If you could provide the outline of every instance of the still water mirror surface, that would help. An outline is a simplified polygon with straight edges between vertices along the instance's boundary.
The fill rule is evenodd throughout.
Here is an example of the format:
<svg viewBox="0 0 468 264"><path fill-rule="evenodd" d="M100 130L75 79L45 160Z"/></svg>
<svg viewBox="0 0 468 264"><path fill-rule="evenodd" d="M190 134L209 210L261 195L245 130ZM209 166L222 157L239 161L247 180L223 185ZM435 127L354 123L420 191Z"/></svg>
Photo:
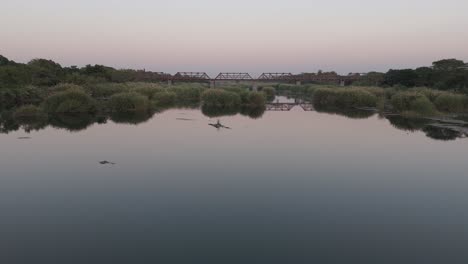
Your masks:
<svg viewBox="0 0 468 264"><path fill-rule="evenodd" d="M176 109L165 111L140 124L96 123L83 130L71 131L50 126L30 133L21 130L0 135L0 263L468 263L468 139L435 140L422 130L398 129L403 122L394 122L376 115L359 119L313 111L304 111L298 106L289 111L267 112L258 120L239 115L218 118L224 124L232 129L217 129L208 124L218 120L206 117L198 110ZM116 163L101 165L100 160Z"/></svg>

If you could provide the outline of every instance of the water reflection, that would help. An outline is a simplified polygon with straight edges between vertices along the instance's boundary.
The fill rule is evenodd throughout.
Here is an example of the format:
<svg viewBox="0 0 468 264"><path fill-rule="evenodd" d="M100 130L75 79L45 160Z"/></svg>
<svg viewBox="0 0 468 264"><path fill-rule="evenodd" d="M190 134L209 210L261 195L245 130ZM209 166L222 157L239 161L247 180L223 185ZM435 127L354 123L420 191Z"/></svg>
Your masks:
<svg viewBox="0 0 468 264"><path fill-rule="evenodd" d="M202 113L206 116L210 117L211 118L225 116L231 116L235 115L239 113L239 109L234 107L217 107L203 106L201 109Z"/></svg>
<svg viewBox="0 0 468 264"><path fill-rule="evenodd" d="M361 258L370 254L388 257L407 254L420 257L412 263L431 263L435 255L447 257L439 263L458 263L449 256L462 257L466 253L468 184L466 159L468 140L441 143L426 139L421 121L390 118L402 128L411 128L414 134L404 133L392 127L385 118L351 119L339 114L320 113L296 107L289 112L266 112L257 120L240 115L210 119L197 110L168 110L145 122L147 116L104 116L64 117L58 118L62 128L73 124L76 129L90 123L109 123L87 127L87 132L69 134L63 129L50 129L30 135L31 140L17 140L23 133L0 135L0 175L0 208L2 212L0 223L0 257L29 257L28 261L16 262L8 259L0 263L59 263L39 257L47 255L64 261L82 256L88 258L81 263L174 263L173 256L182 258L179 263L224 263L227 258L233 263L251 263L253 258L259 263L379 263L378 258L367 262ZM18 127L20 122L11 117L1 121L9 127ZM138 126L116 124L113 119L128 123L147 122ZM229 129L216 130L217 119ZM113 166L100 165L101 161L116 162ZM407 263L394 258L388 263ZM205 256L214 256L217 260L210 262ZM154 252L159 252L162 256L158 260ZM105 255L113 259L98 259Z"/></svg>
<svg viewBox="0 0 468 264"><path fill-rule="evenodd" d="M148 112L138 113L134 112L128 113L96 114L80 114L40 115L32 117L27 117L15 118L14 110L0 112L0 133L5 134L22 129L28 133L44 129L49 126L60 129L64 129L73 132L84 130L95 124L105 124L109 120L118 124L131 124L136 125L144 123L152 119L157 112ZM225 116L234 116L239 114L254 119L261 119L266 111L289 111L298 106L304 111L315 111L319 113L323 113L342 116L352 119L368 119L377 114L376 111L368 110L327 108L315 106L301 99L296 98L292 100L286 97L279 97L276 102L268 104L267 107L235 107L231 108L209 107L204 106L200 109L204 116L211 118L217 118ZM399 130L410 132L423 132L428 137L437 140L442 140L447 141L468 136L468 127L467 122L460 118L456 120L443 120L424 118L410 118L392 114L384 115L379 115L380 119L388 120L393 127ZM282 104L288 105L286 108L278 106ZM290 116L294 117L295 113L291 111ZM273 107L270 105L277 104Z"/></svg>
<svg viewBox="0 0 468 264"><path fill-rule="evenodd" d="M125 124L131 124L135 125L146 122L151 119L154 115L156 113L152 112L147 112L149 113L143 112L144 113L136 112L132 112L128 113L113 113L110 117L111 120L116 123Z"/></svg>
<svg viewBox="0 0 468 264"><path fill-rule="evenodd" d="M84 130L96 122L97 122L97 116L89 114L58 114L54 115L49 115L49 124L53 127L67 130L72 132Z"/></svg>
<svg viewBox="0 0 468 264"><path fill-rule="evenodd" d="M201 109L202 113L206 116L212 118L226 116L233 116L239 114L250 117L250 118L255 119L261 118L266 110L265 107L251 107L247 106L239 107L223 107L203 106Z"/></svg>
<svg viewBox="0 0 468 264"><path fill-rule="evenodd" d="M427 126L426 126L422 129L428 137L432 138L432 139L448 141L451 140L455 140L455 139L464 137L466 136L462 132L451 129L445 127L441 127L433 125L429 125Z"/></svg>
<svg viewBox="0 0 468 264"><path fill-rule="evenodd" d="M315 111L319 112L320 113L325 113L339 115L347 117L353 119L366 119L371 117L375 115L376 113L372 111L363 110L355 109L342 109L327 107L328 108L322 107L314 106Z"/></svg>
<svg viewBox="0 0 468 264"><path fill-rule="evenodd" d="M418 131L422 129L430 123L427 119L419 118L406 118L402 116L398 115L388 115L384 117L389 120L393 127L394 127L401 130L413 132Z"/></svg>
<svg viewBox="0 0 468 264"><path fill-rule="evenodd" d="M261 118L264 114L266 109L264 108L266 107L242 107L240 111L240 114L246 116L247 116L253 119L257 119Z"/></svg>
<svg viewBox="0 0 468 264"><path fill-rule="evenodd" d="M467 132L464 132L465 128L462 126L448 125L444 125L443 122L454 122L458 123L458 120L451 120L443 121L425 118L409 118L397 115L389 115L384 117L391 122L393 127L397 128L397 129L406 131L413 132L421 131L425 133L427 137L437 140L441 140L445 141L454 140L458 138L463 138L467 136Z"/></svg>

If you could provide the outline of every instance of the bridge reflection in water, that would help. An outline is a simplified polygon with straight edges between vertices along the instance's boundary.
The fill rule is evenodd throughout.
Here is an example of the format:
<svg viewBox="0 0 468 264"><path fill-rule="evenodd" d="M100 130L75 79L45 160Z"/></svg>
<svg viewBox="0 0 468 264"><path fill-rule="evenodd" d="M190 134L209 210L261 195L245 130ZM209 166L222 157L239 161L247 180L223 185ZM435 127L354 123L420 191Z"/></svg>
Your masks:
<svg viewBox="0 0 468 264"><path fill-rule="evenodd" d="M292 100L288 100L287 102L280 102L283 100L277 99L276 101L269 103L266 104L266 111L289 111L295 107L297 106L301 107L304 111L314 111L313 105L309 102L302 99L300 99L296 98Z"/></svg>

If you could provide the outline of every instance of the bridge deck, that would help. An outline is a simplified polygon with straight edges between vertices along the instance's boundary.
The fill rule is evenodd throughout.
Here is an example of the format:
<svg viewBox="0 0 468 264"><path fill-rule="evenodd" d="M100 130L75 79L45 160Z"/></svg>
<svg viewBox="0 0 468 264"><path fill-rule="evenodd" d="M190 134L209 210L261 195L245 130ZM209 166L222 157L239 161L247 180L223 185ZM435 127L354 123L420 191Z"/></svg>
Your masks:
<svg viewBox="0 0 468 264"><path fill-rule="evenodd" d="M171 81L194 82L205 82L228 81L242 81L265 82L339 82L346 81L351 82L360 78L360 74L352 74L345 76L330 74L299 74L295 75L291 73L262 73L258 78L254 78L248 73L219 73L215 78L211 78L206 72L179 72L174 75L163 73L158 73L160 77L160 81Z"/></svg>

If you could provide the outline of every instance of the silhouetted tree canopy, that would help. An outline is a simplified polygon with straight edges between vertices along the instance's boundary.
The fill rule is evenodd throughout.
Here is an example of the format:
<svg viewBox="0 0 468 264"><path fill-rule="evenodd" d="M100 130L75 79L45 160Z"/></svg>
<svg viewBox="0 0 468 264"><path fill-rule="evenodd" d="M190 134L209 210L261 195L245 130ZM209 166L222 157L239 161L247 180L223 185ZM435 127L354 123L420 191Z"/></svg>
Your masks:
<svg viewBox="0 0 468 264"><path fill-rule="evenodd" d="M47 87L55 85L59 83L69 83L81 85L85 85L108 82L116 83L135 82L155 82L160 80L161 73L142 70L122 69L117 69L102 65L87 65L81 68L76 66L64 67L54 61L45 59L34 59L26 64L14 62L5 57L0 55L0 89L7 89L19 88L31 85L39 87ZM355 82L356 85L377 86L394 86L407 87L424 86L442 90L451 90L461 92L468 93L468 66L464 61L455 59L445 59L433 62L431 67L420 67L416 69L394 69L390 70L386 73L370 72ZM326 72L320 71L317 73L307 73L299 74L298 76L309 74L316 75L337 75L335 71Z"/></svg>

